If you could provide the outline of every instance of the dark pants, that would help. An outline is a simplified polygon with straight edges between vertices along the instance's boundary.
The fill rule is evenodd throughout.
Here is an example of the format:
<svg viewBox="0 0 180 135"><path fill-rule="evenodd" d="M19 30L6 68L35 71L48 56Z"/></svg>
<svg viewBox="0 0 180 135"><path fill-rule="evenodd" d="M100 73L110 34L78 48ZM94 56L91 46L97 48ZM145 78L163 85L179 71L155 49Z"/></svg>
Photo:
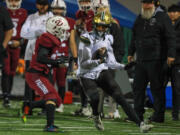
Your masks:
<svg viewBox="0 0 180 135"><path fill-rule="evenodd" d="M105 70L101 72L99 77L97 78L99 79L94 80L86 78L81 78L81 81L83 85L85 93L86 93L90 100L90 103L93 110L93 115L99 115L98 109L99 97L99 92L97 88L99 87L103 89L103 91L107 93L108 95L112 96L117 103L121 105L123 109L130 119L134 121L135 123L139 125L141 121L137 115L136 114L134 110L128 103L125 99L122 93L121 94L121 90L117 83L116 83L112 74L109 70Z"/></svg>
<svg viewBox="0 0 180 135"><path fill-rule="evenodd" d="M88 98L83 89L83 87L79 80L78 81L79 88L78 86L79 90L79 92L81 100L81 108L85 107L83 108L86 108L88 105Z"/></svg>
<svg viewBox="0 0 180 135"><path fill-rule="evenodd" d="M150 81L150 86L151 90L154 100L154 113L153 115L161 119L164 119L165 105L165 92L163 88L162 90L162 85L163 67L163 62L159 61L146 61L144 62L138 62L135 68L135 74L133 86L134 98L134 108L141 120L143 120L143 115L145 111L144 109L145 97L145 92L148 84Z"/></svg>
<svg viewBox="0 0 180 135"><path fill-rule="evenodd" d="M173 114L176 118L177 115L177 118L179 113L180 107L180 66L175 66L173 70L174 70L174 75L173 73L174 77L173 76L174 80L173 93L173 105L172 116Z"/></svg>
<svg viewBox="0 0 180 135"><path fill-rule="evenodd" d="M166 89L166 87L170 78L171 81L172 91L172 105L173 103L172 112L172 116L174 117L178 117L180 106L180 65L175 65L171 68L168 68L167 72L164 77L163 89Z"/></svg>

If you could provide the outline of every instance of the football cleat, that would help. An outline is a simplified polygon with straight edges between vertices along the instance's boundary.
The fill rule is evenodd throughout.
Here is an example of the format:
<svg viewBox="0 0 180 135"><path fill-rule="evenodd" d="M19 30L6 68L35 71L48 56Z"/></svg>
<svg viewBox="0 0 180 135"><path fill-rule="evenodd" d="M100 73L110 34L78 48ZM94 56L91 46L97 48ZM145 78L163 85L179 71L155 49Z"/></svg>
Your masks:
<svg viewBox="0 0 180 135"><path fill-rule="evenodd" d="M80 116L91 116L92 114L91 110L87 107L83 107L79 109L72 113L73 115Z"/></svg>
<svg viewBox="0 0 180 135"><path fill-rule="evenodd" d="M104 129L104 127L100 116L99 115L97 116L93 116L94 124L97 129L101 131L105 130Z"/></svg>
<svg viewBox="0 0 180 135"><path fill-rule="evenodd" d="M21 116L23 123L26 123L27 122L27 118L26 115L22 115L24 116Z"/></svg>
<svg viewBox="0 0 180 135"><path fill-rule="evenodd" d="M92 114L91 110L87 107L83 107L82 110L82 115L87 116L91 116Z"/></svg>
<svg viewBox="0 0 180 135"><path fill-rule="evenodd" d="M60 113L64 112L64 105L62 104L55 110Z"/></svg>
<svg viewBox="0 0 180 135"><path fill-rule="evenodd" d="M143 122L141 122L140 125L140 132L142 133L146 133L154 127L152 124L146 124Z"/></svg>
<svg viewBox="0 0 180 135"><path fill-rule="evenodd" d="M62 132L64 131L59 131L59 127L58 127L54 125L47 126L47 124L44 129L45 132Z"/></svg>
<svg viewBox="0 0 180 135"><path fill-rule="evenodd" d="M119 110L117 108L116 111L113 113L114 117L113 115L114 119L120 119L121 117L120 113L119 115Z"/></svg>

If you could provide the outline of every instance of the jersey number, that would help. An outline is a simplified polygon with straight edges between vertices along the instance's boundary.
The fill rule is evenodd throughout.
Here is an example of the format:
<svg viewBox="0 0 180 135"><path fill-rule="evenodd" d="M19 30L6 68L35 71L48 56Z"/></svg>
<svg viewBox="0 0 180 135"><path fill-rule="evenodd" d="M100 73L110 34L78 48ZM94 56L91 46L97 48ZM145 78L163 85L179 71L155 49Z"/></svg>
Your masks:
<svg viewBox="0 0 180 135"><path fill-rule="evenodd" d="M15 37L17 34L17 29L16 29L18 25L18 23L17 22L13 22L14 27L13 30L13 35L11 36Z"/></svg>

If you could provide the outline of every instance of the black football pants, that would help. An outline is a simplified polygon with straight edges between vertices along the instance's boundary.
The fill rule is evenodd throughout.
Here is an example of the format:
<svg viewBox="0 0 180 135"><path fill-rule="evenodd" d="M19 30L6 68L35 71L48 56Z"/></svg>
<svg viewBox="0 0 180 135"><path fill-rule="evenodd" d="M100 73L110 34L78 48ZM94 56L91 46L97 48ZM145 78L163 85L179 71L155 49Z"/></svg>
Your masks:
<svg viewBox="0 0 180 135"><path fill-rule="evenodd" d="M136 124L140 125L141 120L139 118L136 114L134 110L128 103L121 92L121 90L117 83L116 83L112 74L109 70L105 70L101 72L99 78L95 80L87 78L81 78L81 82L82 82L84 89L85 92L90 100L90 103L93 110L93 115L99 115L98 109L99 97L99 92L97 88L99 87L103 89L104 92L113 97L116 102L121 105L123 109L129 118L135 122Z"/></svg>

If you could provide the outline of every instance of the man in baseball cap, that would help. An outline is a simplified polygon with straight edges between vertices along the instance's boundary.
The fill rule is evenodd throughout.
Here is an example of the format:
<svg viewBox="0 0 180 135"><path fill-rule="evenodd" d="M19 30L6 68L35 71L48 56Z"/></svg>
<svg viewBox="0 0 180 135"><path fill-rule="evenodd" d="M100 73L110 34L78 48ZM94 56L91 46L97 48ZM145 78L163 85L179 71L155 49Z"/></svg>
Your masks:
<svg viewBox="0 0 180 135"><path fill-rule="evenodd" d="M156 7L160 5L160 0L141 0L142 3L154 3Z"/></svg>

